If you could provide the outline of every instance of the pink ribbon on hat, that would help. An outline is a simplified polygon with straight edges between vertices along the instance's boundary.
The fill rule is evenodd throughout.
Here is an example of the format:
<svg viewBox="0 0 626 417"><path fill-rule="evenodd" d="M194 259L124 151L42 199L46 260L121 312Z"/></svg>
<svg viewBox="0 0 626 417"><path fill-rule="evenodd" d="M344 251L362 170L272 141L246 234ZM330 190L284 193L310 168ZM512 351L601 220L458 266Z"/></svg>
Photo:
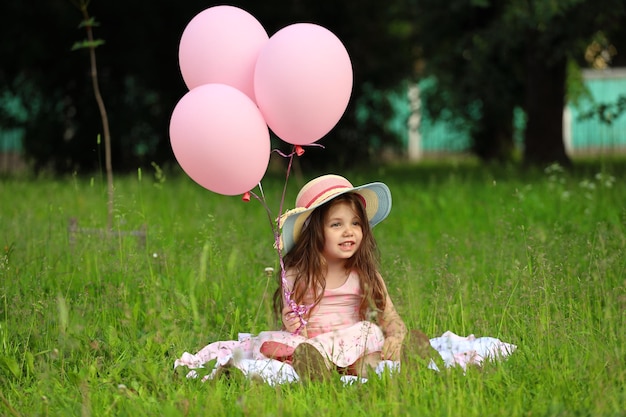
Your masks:
<svg viewBox="0 0 626 417"><path fill-rule="evenodd" d="M345 189L350 188L350 187L343 185L336 185L338 186L330 187L325 189L321 192L313 197L309 202L304 205L304 207L309 208L319 197L328 192L335 189Z"/></svg>

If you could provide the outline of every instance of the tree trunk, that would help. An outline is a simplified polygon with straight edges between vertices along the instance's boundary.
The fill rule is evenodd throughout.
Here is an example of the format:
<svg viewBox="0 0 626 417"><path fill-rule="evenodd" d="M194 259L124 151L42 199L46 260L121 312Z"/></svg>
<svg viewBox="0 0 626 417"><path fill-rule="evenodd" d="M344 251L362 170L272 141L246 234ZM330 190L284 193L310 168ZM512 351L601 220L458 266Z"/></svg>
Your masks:
<svg viewBox="0 0 626 417"><path fill-rule="evenodd" d="M545 165L557 162L563 166L568 166L572 163L565 151L565 146L563 140L563 113L565 102L566 74L566 58L559 56L559 52L536 47L530 41L526 55L526 68L525 109L527 118L523 157L525 165Z"/></svg>
<svg viewBox="0 0 626 417"><path fill-rule="evenodd" d="M513 124L513 108L503 103L492 103L484 102L482 118L471 132L473 144L473 153L483 161L492 162L507 162L512 159L514 147L513 134L514 129Z"/></svg>

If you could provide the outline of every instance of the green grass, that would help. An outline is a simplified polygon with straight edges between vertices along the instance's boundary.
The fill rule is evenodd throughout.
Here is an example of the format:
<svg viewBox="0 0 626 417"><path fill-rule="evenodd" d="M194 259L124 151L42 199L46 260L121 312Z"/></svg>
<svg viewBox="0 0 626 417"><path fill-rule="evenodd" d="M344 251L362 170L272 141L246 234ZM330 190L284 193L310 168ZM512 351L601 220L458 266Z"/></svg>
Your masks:
<svg viewBox="0 0 626 417"><path fill-rule="evenodd" d="M507 360L462 372L456 368L438 373L421 367L405 367L401 375L347 388L338 383L304 387L298 384L275 387L245 381L200 383L172 370L173 361L185 351L195 352L211 341L236 338L238 332L257 332L274 326L269 304L275 281L266 277L264 268L278 266L267 214L256 200L244 204L240 198L217 195L198 187L184 175L116 177L115 229L127 232L146 229L145 246L134 236L122 234L107 238L94 233L78 233L71 242L68 232L69 218L76 218L81 228L103 229L106 223L106 189L99 179L82 178L2 180L0 193L0 416L89 416L304 415L625 416L626 411L626 164L587 162L569 173L553 168L546 171L520 172L514 169L477 167L467 163L380 167L375 170L343 173L357 184L381 179L390 186L394 198L392 214L375 231L382 253L382 271L396 306L409 326L422 329L432 338L449 329L460 335L492 336L517 345L519 349ZM272 174L262 181L269 205L276 216L283 183L282 174ZM306 179L290 179L286 207L292 206L297 191Z"/></svg>

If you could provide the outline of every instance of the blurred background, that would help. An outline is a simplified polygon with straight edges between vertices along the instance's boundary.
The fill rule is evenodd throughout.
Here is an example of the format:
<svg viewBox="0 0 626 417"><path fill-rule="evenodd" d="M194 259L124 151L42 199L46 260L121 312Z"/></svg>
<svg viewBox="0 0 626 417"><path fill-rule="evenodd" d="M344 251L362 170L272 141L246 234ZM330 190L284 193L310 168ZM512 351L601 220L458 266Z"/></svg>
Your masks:
<svg viewBox="0 0 626 417"><path fill-rule="evenodd" d="M178 66L178 45L185 26L198 13L213 5L228 4L244 9L260 21L269 35L290 24L309 21L328 28L344 43L353 64L354 82L351 99L344 115L335 128L318 142L326 148L323 152L314 147L300 163L317 167L360 166L392 160L419 160L453 154L471 155L481 161L515 162L529 165L570 164L577 155L614 154L626 151L626 5L623 0L386 0L332 1L280 0L215 2L194 0L172 1L160 0L91 0L86 6L89 14L98 25L93 27L96 49L98 80L110 125L113 169L117 172L133 171L144 166L177 167L169 141L168 127L173 108L187 91ZM0 1L0 57L0 172L6 175L17 171L86 174L102 168L104 153L101 139L103 125L92 85L89 49L72 50L73 45L84 40L83 15L73 0L46 0L39 2ZM274 147L285 146L274 137Z"/></svg>

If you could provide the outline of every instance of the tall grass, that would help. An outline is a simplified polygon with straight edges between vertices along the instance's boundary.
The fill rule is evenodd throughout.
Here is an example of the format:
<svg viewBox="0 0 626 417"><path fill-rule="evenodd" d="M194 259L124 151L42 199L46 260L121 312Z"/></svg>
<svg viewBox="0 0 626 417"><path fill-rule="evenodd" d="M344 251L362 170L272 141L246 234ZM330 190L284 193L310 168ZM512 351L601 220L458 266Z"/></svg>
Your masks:
<svg viewBox="0 0 626 417"><path fill-rule="evenodd" d="M258 202L217 195L200 188L184 175L161 176L160 172L116 179L115 229L124 232L106 237L97 231L106 229L106 189L100 181L87 178L4 180L0 187L0 415L103 415L155 416L212 415L626 415L626 189L624 164L588 164L568 173L558 167L532 172L458 164L382 167L376 170L344 173L356 184L381 180L389 185L394 196L392 215L374 230L382 252L382 269L394 302L409 327L422 329L433 338L448 330L462 335L491 336L516 344L519 349L506 360L463 371L456 369L434 372L422 366L404 367L401 374L346 388L338 382L304 387L298 384L273 387L248 381L189 381L171 366L184 351L194 352L212 341L236 338L238 332L257 332L274 326L269 304L275 283L263 269L278 266L267 214ZM263 183L268 203L276 216L284 179L278 174L269 174ZM286 204L290 207L303 180L291 179ZM85 231L69 239L69 219L74 217ZM146 227L146 243L129 233Z"/></svg>

